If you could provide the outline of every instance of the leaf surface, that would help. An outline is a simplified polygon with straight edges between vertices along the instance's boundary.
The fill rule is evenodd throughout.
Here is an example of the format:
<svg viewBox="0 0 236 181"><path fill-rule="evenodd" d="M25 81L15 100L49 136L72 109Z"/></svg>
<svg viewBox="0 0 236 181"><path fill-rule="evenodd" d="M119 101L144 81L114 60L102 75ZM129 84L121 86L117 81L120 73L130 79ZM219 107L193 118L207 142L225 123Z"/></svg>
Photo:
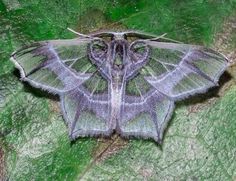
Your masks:
<svg viewBox="0 0 236 181"><path fill-rule="evenodd" d="M160 35L167 32L169 38L173 38L187 43L213 46L213 40L218 32L222 31L222 24L231 16L235 20L236 1L221 2L195 0L174 2L170 0L161 1L149 0L129 1L123 0L117 1L99 0L85 1L79 0L47 1L32 0L28 1L22 0L0 0L0 134L0 151L4 153L4 160L0 167L6 169L7 173L0 176L0 179L21 180L91 180L95 179L100 180L184 180L232 180L236 178L235 149L236 129L235 125L236 107L235 66L229 69L231 76L224 74L220 84L221 89L214 89L208 93L177 104L177 109L165 134L163 145L158 145L148 140L138 140L132 139L127 142L116 137L109 139L81 138L72 143L68 139L66 126L61 116L56 97L33 88L19 81L19 72L14 69L14 65L9 60L10 54L15 50L23 45L42 40L53 39L74 38L75 36L66 30L67 26L83 33L93 32L102 29L132 29ZM229 41L235 37L235 31L231 31L221 43L220 48L229 42L231 48L235 46L235 41ZM130 93L134 91L131 84L129 88Z"/></svg>

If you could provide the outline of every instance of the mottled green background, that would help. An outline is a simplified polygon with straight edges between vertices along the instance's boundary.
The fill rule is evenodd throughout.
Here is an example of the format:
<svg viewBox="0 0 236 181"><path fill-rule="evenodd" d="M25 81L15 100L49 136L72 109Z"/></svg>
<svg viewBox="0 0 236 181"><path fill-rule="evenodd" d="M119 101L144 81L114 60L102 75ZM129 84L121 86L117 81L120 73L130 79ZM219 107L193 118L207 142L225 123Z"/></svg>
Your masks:
<svg viewBox="0 0 236 181"><path fill-rule="evenodd" d="M8 179L13 181L44 180L160 180L236 180L236 86L235 82L236 68L233 64L236 60L236 0L121 0L0 0L0 180ZM212 89L206 94L197 96L178 103L175 112L166 132L162 147L149 140L124 140L115 135L110 139L83 138L71 143L68 138L66 126L63 121L56 98L19 81L19 74L9 60L10 53L24 44L39 40L72 38L76 36L66 30L67 26L83 33L87 33L95 31L108 29L119 30L129 29L138 30L159 35L167 32L167 37L188 43L200 44L211 47L227 55L232 62L227 72L222 76L219 87Z"/></svg>

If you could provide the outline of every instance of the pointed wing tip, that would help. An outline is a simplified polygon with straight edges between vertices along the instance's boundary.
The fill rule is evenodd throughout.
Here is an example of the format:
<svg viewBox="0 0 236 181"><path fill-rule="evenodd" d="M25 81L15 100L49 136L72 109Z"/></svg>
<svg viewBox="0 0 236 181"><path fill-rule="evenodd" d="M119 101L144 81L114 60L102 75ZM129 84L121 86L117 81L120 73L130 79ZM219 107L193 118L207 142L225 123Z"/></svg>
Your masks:
<svg viewBox="0 0 236 181"><path fill-rule="evenodd" d="M14 57L17 52L18 51L15 51L11 53L10 58L10 59Z"/></svg>
<svg viewBox="0 0 236 181"><path fill-rule="evenodd" d="M13 52L10 58L10 60L20 72L21 80L24 80L26 76L24 70L20 64L19 64L15 58L15 53L17 52Z"/></svg>
<svg viewBox="0 0 236 181"><path fill-rule="evenodd" d="M163 139L161 138L163 138L162 134L158 133L157 138L156 136L155 141L160 145L162 145L163 141Z"/></svg>
<svg viewBox="0 0 236 181"><path fill-rule="evenodd" d="M77 137L74 133L73 135L73 132L70 131L68 137L69 135L69 138L71 142L75 140Z"/></svg>
<svg viewBox="0 0 236 181"><path fill-rule="evenodd" d="M16 62L15 58L15 54L18 52L14 51L11 55L10 57L10 61L14 63Z"/></svg>

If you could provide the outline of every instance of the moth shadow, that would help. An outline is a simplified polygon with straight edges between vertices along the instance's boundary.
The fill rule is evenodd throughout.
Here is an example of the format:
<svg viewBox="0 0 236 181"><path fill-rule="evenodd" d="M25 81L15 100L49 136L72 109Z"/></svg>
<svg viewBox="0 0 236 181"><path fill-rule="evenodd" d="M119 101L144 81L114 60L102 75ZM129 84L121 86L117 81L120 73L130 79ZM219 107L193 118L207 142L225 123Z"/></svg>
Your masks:
<svg viewBox="0 0 236 181"><path fill-rule="evenodd" d="M218 82L219 85L215 87L213 87L209 89L204 93L197 94L193 96L191 96L183 100L177 101L176 104L178 106L183 106L183 105L187 106L191 106L191 105L203 103L215 97L220 97L219 93L221 88L228 82L233 78L227 71L223 73Z"/></svg>
<svg viewBox="0 0 236 181"><path fill-rule="evenodd" d="M58 101L59 103L60 99L59 101L59 96L55 94L49 93L48 91L37 88L36 88L32 86L28 83L24 81L22 81L22 82L24 86L23 88L25 92L33 94L35 97L42 98L46 98L50 99L54 101ZM14 69L13 74L17 77L21 77L20 74L20 72L16 69Z"/></svg>

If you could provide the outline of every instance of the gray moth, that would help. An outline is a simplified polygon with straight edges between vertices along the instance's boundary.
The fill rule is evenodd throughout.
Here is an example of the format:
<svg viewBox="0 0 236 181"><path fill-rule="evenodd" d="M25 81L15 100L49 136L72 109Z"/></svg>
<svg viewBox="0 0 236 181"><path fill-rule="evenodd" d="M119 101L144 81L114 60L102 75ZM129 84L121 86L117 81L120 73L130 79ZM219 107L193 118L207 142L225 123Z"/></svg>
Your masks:
<svg viewBox="0 0 236 181"><path fill-rule="evenodd" d="M228 65L228 61L225 56L211 49L202 46L185 44L168 39L163 36L156 37L152 35L131 31L125 32L103 32L87 35L76 33L80 36L74 39L64 40L53 40L37 42L22 48L12 54L11 59L20 71L22 80L27 82L34 87L43 89L51 93L59 95L63 116L69 128L69 137L73 140L78 137L91 136L110 136L114 131L123 137L133 137L150 138L161 144L164 131L170 119L174 109L174 102L181 100L195 94L204 92L211 87L216 86L220 76L226 69Z"/></svg>

